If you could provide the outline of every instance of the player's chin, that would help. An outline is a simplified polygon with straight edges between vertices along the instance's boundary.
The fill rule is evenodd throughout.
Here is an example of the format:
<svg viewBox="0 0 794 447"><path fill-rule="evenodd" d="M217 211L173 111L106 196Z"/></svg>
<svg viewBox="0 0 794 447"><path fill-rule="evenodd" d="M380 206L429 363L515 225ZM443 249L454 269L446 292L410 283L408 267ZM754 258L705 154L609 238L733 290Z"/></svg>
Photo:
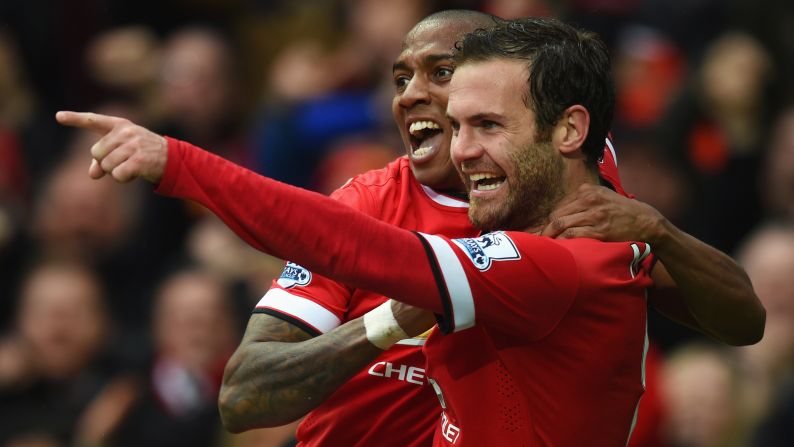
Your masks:
<svg viewBox="0 0 794 447"><path fill-rule="evenodd" d="M491 200L484 200L476 198L470 199L469 217L476 228L487 231L492 231L498 229L503 229L505 218L505 210L501 208L498 204Z"/></svg>

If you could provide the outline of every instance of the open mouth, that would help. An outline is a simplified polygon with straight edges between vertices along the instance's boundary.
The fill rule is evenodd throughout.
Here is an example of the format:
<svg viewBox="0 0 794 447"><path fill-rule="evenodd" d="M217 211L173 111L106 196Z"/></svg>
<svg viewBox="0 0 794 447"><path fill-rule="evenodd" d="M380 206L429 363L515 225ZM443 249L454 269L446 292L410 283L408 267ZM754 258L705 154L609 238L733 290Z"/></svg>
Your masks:
<svg viewBox="0 0 794 447"><path fill-rule="evenodd" d="M478 173L474 174L470 174L469 179L472 186L472 191L491 191L497 189L505 182L506 178L505 176L500 176L490 173Z"/></svg>
<svg viewBox="0 0 794 447"><path fill-rule="evenodd" d="M440 146L443 141L443 130L439 124L433 121L427 120L423 121L417 121L410 124L409 129L409 136L411 148L411 154L413 159L421 159L429 156L435 152Z"/></svg>

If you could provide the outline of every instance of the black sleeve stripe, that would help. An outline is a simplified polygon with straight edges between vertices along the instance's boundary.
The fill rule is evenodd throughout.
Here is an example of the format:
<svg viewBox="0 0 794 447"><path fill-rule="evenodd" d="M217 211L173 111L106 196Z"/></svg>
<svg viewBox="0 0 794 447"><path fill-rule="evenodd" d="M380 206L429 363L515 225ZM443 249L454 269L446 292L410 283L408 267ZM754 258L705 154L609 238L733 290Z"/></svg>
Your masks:
<svg viewBox="0 0 794 447"><path fill-rule="evenodd" d="M437 284L442 303L443 315L435 314L438 326L442 333L447 334L454 331L454 323L453 310L448 290L435 255L427 240L421 235L416 232L414 232L421 242L425 250L436 284Z"/></svg>
<svg viewBox="0 0 794 447"><path fill-rule="evenodd" d="M323 334L315 328L303 321L290 315L271 308L255 308L251 313L258 314L266 314L278 318L303 330L314 338Z"/></svg>

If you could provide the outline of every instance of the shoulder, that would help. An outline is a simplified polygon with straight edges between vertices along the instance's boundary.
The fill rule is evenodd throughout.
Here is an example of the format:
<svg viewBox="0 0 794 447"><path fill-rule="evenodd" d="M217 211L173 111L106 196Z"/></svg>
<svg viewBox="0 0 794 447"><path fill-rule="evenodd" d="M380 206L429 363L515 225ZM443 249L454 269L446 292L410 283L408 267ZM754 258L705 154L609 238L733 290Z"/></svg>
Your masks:
<svg viewBox="0 0 794 447"><path fill-rule="evenodd" d="M387 164L384 168L368 171L358 175L350 179L343 188L353 184L369 188L381 188L407 181L413 178L407 157L401 157Z"/></svg>
<svg viewBox="0 0 794 447"><path fill-rule="evenodd" d="M620 280L640 281L644 286L649 278L655 259L650 245L644 242L633 241L621 242L605 242L587 238L575 238L559 241L560 245L565 246L571 253L583 273L583 277L591 281L599 282L604 278L609 277Z"/></svg>
<svg viewBox="0 0 794 447"><path fill-rule="evenodd" d="M535 271L543 272L547 279L562 277L567 281L577 274L576 259L570 248L553 239L523 232L510 232L497 231L470 238L451 239L452 245L457 247L473 264L481 272L489 271L498 264L500 268L492 269L501 274ZM501 262L503 261L519 261L517 262Z"/></svg>
<svg viewBox="0 0 794 447"><path fill-rule="evenodd" d="M405 156L393 161L383 168L369 171L355 176L348 180L343 186L331 193L331 197L338 201L371 215L377 215L381 204L388 196L396 191L403 180L402 167ZM408 172L410 175L410 167L408 166Z"/></svg>

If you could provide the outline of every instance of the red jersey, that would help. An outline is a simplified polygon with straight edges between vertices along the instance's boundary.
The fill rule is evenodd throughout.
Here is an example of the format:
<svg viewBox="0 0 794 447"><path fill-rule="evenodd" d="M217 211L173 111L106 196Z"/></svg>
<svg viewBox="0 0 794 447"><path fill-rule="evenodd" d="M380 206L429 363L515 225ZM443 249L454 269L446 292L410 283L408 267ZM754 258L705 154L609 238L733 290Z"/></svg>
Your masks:
<svg viewBox="0 0 794 447"><path fill-rule="evenodd" d="M649 247L642 243L606 243L583 239L557 241L523 233L492 233L472 240L420 235L388 225L323 196L264 178L186 143L169 139L168 164L157 192L198 201L216 213L229 227L254 247L283 258L293 259L306 267L359 288L373 290L440 315L440 325L449 335L433 334L426 344L431 376L445 408L435 436L439 445L625 445L642 387L642 359L646 345L644 287L649 286Z"/></svg>
<svg viewBox="0 0 794 447"><path fill-rule="evenodd" d="M385 352L342 386L322 404L308 414L298 427L297 436L300 446L362 446L385 445L416 447L431 445L439 412L438 403L431 388L427 385L424 356L421 351L424 337L402 341ZM477 235L468 218L468 202L438 193L418 183L411 171L407 157L401 157L383 169L359 175L332 194L333 198L377 219L405 229L463 237ZM348 287L309 271L298 264L288 263L281 275L257 305L254 312L266 313L290 321L313 335L320 335L347 321L357 318L385 301L385 297L372 292Z"/></svg>
<svg viewBox="0 0 794 447"><path fill-rule="evenodd" d="M425 345L429 379L439 396L444 411L436 433L435 446L625 446L629 438L640 397L644 389L643 366L647 346L645 289L650 286L650 247L643 243L606 243L589 239L555 240L518 232L495 232L477 238L451 240L444 237L424 235L439 286L443 309L438 326L447 334L433 333Z"/></svg>

